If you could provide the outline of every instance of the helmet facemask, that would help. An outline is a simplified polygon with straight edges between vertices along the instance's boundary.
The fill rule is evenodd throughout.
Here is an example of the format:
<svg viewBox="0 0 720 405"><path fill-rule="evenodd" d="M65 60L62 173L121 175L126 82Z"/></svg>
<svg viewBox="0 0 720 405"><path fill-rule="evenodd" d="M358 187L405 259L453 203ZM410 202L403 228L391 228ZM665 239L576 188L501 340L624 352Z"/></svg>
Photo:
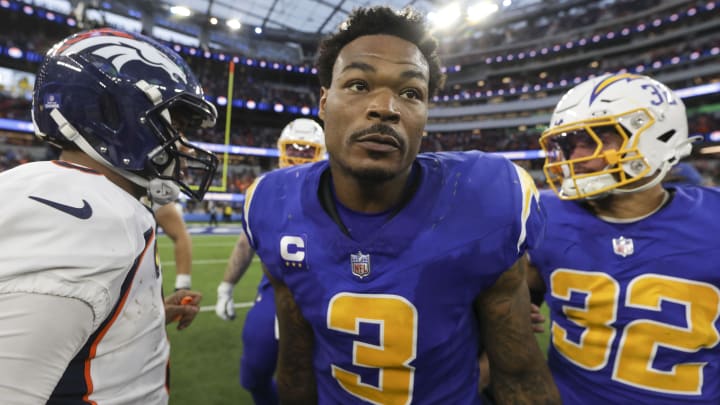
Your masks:
<svg viewBox="0 0 720 405"><path fill-rule="evenodd" d="M277 143L279 155L279 167L285 167L302 164L316 162L324 159L326 150L324 139L324 132L321 126L313 120L305 118L298 118L286 125L283 129Z"/></svg>
<svg viewBox="0 0 720 405"><path fill-rule="evenodd" d="M142 176L151 179L156 178L176 182L185 194L197 200L201 200L211 184L218 165L218 159L214 154L191 144L182 134L214 123L215 114L213 105L199 103L192 97L181 94L156 106L141 117L150 126L157 137L160 144L148 153L147 166Z"/></svg>
<svg viewBox="0 0 720 405"><path fill-rule="evenodd" d="M280 140L278 143L278 148L280 152L280 157L279 166L284 167L315 162L323 159L324 150L323 146L313 142L298 140Z"/></svg>
<svg viewBox="0 0 720 405"><path fill-rule="evenodd" d="M544 170L549 185L561 199L568 200L601 198L609 194L634 193L648 189L658 184L669 170L682 158L689 155L694 138L689 138L685 108L679 97L663 84L647 76L625 73L601 75L581 83L569 91L560 99L553 113L550 126L540 138L540 144L546 155Z"/></svg>
<svg viewBox="0 0 720 405"><path fill-rule="evenodd" d="M642 111L632 111L627 116L646 115L645 125L636 131L634 137L621 123L626 117L604 117L560 126L547 131L540 137L540 144L546 155L544 170L549 185L564 200L601 198L611 191L637 182L649 173L650 167L637 147L643 131L652 124L650 116Z"/></svg>

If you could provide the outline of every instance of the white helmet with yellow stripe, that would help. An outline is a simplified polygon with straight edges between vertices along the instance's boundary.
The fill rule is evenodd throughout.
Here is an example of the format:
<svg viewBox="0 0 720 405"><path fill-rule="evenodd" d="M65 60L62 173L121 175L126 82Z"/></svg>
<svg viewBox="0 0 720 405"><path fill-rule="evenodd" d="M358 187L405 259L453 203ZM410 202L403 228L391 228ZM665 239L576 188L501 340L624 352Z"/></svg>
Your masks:
<svg viewBox="0 0 720 405"><path fill-rule="evenodd" d="M658 184L672 166L691 153L691 142L695 139L688 139L688 128L685 107L680 98L665 85L646 76L631 74L608 74L583 82L566 93L558 103L552 116L550 127L541 135L540 144L546 154L544 169L548 183L561 199L571 200L599 198L610 193L637 192Z"/></svg>

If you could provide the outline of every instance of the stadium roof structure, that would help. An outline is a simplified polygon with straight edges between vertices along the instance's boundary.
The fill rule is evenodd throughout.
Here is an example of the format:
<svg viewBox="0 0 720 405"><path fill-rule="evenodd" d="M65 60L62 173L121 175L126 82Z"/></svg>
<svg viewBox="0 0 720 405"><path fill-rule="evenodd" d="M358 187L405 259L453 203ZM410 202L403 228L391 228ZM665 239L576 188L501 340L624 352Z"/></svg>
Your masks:
<svg viewBox="0 0 720 405"><path fill-rule="evenodd" d="M95 24L116 26L133 31L143 31L164 40L189 46L197 46L239 53L253 57L287 61L291 62L311 58L320 39L337 28L355 8L377 5L384 5L399 9L409 6L427 15L432 25L438 30L451 29L442 32L451 37L462 32L480 29L470 16L477 13L480 4L495 9L478 14L488 16L499 10L499 16L480 20L486 28L508 21L523 19L527 15L554 8L562 8L585 3L589 0L463 0L450 3L445 0L214 0L34 0L49 3L66 3L65 9L72 3L72 12L80 21Z"/></svg>
<svg viewBox="0 0 720 405"><path fill-rule="evenodd" d="M441 0L387 0L373 2L365 0L245 0L241 1L233 0L165 0L164 3L173 6L185 6L194 13L226 19L236 19L245 26L259 27L263 29L275 29L314 35L321 35L334 31L354 8L377 4L381 4L399 9L407 6L411 6L423 12L428 12L436 9L445 2Z"/></svg>

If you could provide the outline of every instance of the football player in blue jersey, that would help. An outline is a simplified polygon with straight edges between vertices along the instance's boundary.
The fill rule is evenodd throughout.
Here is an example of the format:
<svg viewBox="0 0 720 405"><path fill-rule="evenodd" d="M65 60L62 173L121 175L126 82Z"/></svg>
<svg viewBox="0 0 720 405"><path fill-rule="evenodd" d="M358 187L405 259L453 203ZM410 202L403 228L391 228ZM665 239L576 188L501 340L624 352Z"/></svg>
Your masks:
<svg viewBox="0 0 720 405"><path fill-rule="evenodd" d="M443 82L436 40L430 35L422 15L409 8L399 12L387 7L357 8L336 32L321 42L317 61L321 88L319 115L323 121L329 160L270 172L258 179L246 195L244 224L248 239L259 256L275 292L279 328L278 393L286 403L479 404L477 356L482 342L493 370L492 392L500 403L559 403L559 396L527 319L530 305L524 270L519 259L542 239L544 217L531 176L506 159L477 152L418 154L428 113L428 101Z"/></svg>
<svg viewBox="0 0 720 405"><path fill-rule="evenodd" d="M716 235L720 234L720 192L714 189L680 185L663 187L661 182L672 167L691 152L685 108L681 99L665 85L647 76L623 73L605 75L588 80L571 89L557 104L548 130L541 136L540 143L546 154L545 174L553 191L541 195L548 219L545 242L529 249L529 258L536 271L529 271L528 280L537 304L544 298L549 308L552 337L547 359L565 404L716 404L720 402L720 253Z"/></svg>
<svg viewBox="0 0 720 405"><path fill-rule="evenodd" d="M256 405L270 405L279 403L274 378L278 350L274 295L270 282L263 276L259 285L254 305L248 312L243 325L243 352L240 364L240 384L250 392ZM322 127L312 119L298 118L286 125L283 129L277 143L279 155L279 168L301 164L315 162L325 158L324 136ZM235 320L233 293L234 287L249 268L251 261L255 254L244 232L239 237L229 259L223 279L217 289L218 295L216 306L216 313L222 320Z"/></svg>
<svg viewBox="0 0 720 405"><path fill-rule="evenodd" d="M0 195L4 196L0 217L0 313L0 402L6 404L85 403L166 405L169 400L168 381L169 347L165 324L177 321L179 330L188 326L199 310L200 294L184 289L164 298L156 245L156 222L150 210L138 200L145 195L158 204L175 200L180 189L199 201L207 190L217 166L217 157L181 139L180 130L213 126L217 117L216 108L204 99L201 85L182 58L169 48L143 35L110 29L83 31L59 42L48 53L38 73L34 89L32 114L36 135L62 150L58 160L28 163L0 174ZM185 179L189 173L200 183L193 190Z"/></svg>

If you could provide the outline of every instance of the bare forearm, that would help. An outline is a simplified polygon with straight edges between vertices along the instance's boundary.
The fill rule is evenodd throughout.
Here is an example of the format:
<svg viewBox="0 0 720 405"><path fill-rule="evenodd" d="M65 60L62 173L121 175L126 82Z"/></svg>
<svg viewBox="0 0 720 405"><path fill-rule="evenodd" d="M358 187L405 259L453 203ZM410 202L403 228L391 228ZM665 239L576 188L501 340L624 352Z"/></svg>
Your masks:
<svg viewBox="0 0 720 405"><path fill-rule="evenodd" d="M498 404L525 404L542 405L561 404L558 393L551 380L548 382L547 376L541 373L531 372L524 373L523 375L500 376L493 371L490 387L493 397Z"/></svg>
<svg viewBox="0 0 720 405"><path fill-rule="evenodd" d="M286 405L304 405L317 403L317 394L316 383L313 365L314 337L311 327L302 315L289 290L283 283L277 283L265 269L275 291L275 298L279 329L279 343L278 364L276 376L276 381L280 403Z"/></svg>
<svg viewBox="0 0 720 405"><path fill-rule="evenodd" d="M190 274L192 266L192 244L191 240L188 236L187 238L179 238L175 241L174 256L175 256L176 272L178 274Z"/></svg>
<svg viewBox="0 0 720 405"><path fill-rule="evenodd" d="M176 267L176 274L190 275L192 266L192 242L184 221L179 211L175 208L174 204L169 204L161 207L155 213L158 225L163 229L168 237L173 241L174 247L174 255Z"/></svg>
<svg viewBox="0 0 720 405"><path fill-rule="evenodd" d="M529 294L524 278L524 268L519 263L503 275L494 288L494 291L478 301L478 307L483 325L483 335L491 373L491 390L498 403L506 404L560 404L561 401L548 367L534 336L528 317L530 310Z"/></svg>
<svg viewBox="0 0 720 405"><path fill-rule="evenodd" d="M559 396L544 358L529 327L529 323L526 318L519 320L509 315L504 317L505 321L499 323L498 335L505 335L505 339L496 339L491 345L495 348L489 355L490 368L492 372L490 388L497 402L503 404L560 404Z"/></svg>
<svg viewBox="0 0 720 405"><path fill-rule="evenodd" d="M243 234L236 243L231 254L222 280L233 285L237 284L238 282L243 276L248 269L254 255L254 251L247 241L246 237Z"/></svg>
<svg viewBox="0 0 720 405"><path fill-rule="evenodd" d="M278 367L276 377L276 381L279 399L282 404L295 404L304 405L317 403L317 394L314 370L312 366L312 357L306 355L313 352L312 340L303 338L298 341L297 336L289 335L294 337L291 339L280 339ZM280 335L288 336L289 330L280 328Z"/></svg>
<svg viewBox="0 0 720 405"><path fill-rule="evenodd" d="M526 279L530 292L530 299L532 303L539 307L541 306L544 300L544 296L546 289L544 281L536 267L530 262L529 258L526 254L522 259L526 269Z"/></svg>

